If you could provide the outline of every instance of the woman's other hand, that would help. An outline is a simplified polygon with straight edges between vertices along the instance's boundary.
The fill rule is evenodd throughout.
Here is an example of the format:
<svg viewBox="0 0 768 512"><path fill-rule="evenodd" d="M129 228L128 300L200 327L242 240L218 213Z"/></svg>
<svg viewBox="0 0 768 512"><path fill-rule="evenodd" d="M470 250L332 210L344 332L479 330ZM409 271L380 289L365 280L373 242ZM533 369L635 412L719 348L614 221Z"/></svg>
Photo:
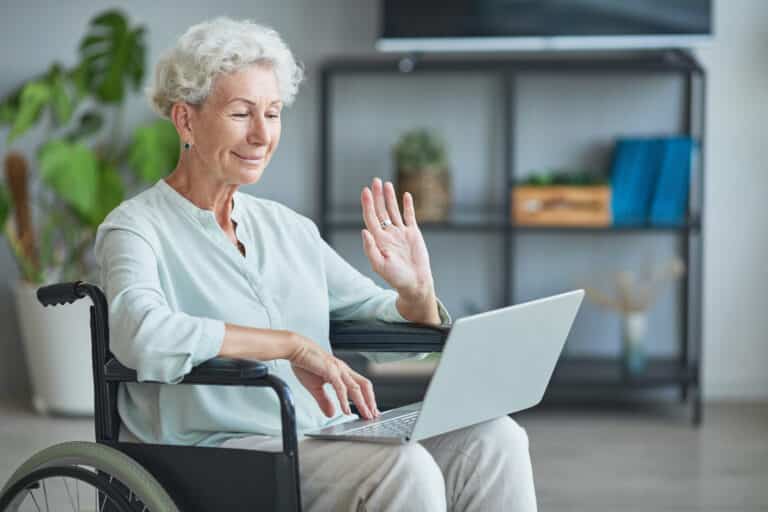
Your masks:
<svg viewBox="0 0 768 512"><path fill-rule="evenodd" d="M390 181L383 184L379 178L374 178L371 189L364 187L361 194L363 217L366 227L362 232L364 250L371 263L372 268L404 298L417 300L434 295L434 285L427 247L416 221L413 199L410 193L406 192L403 197L403 215L401 216L394 187Z"/></svg>
<svg viewBox="0 0 768 512"><path fill-rule="evenodd" d="M324 388L324 384L330 383L336 393L343 412L350 415L349 399L353 401L363 419L371 419L380 415L376 403L372 384L369 380L353 370L343 361L331 355L314 342L294 332L296 348L289 358L296 376L301 383L313 396L326 416L331 418L335 413L335 408Z"/></svg>

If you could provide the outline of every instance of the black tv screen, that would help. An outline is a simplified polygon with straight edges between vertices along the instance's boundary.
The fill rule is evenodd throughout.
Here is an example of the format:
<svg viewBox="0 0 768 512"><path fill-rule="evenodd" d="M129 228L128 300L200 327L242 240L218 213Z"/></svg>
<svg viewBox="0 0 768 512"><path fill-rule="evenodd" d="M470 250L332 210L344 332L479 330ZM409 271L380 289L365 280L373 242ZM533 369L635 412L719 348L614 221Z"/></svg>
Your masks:
<svg viewBox="0 0 768 512"><path fill-rule="evenodd" d="M616 47L629 48L690 46L707 40L712 34L712 0L412 0L382 0L381 19L381 36L376 46L383 51L446 50L482 50Z"/></svg>

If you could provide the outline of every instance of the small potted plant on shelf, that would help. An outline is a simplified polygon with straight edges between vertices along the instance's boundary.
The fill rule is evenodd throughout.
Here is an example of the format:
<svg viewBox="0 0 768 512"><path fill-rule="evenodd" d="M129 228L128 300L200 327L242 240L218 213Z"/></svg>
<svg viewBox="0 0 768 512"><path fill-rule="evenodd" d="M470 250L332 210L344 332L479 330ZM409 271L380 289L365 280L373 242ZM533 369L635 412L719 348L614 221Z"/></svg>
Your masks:
<svg viewBox="0 0 768 512"><path fill-rule="evenodd" d="M178 158L179 144L174 127L167 120L139 126L127 141L122 136L122 111L127 89L139 89L144 75L144 27L131 27L120 11L107 11L93 18L79 47L80 61L70 69L54 63L45 73L24 83L0 101L0 127L9 127L6 139L11 149L4 157L6 187L0 183L0 226L19 267L20 278L14 287L22 339L32 385L33 403L36 410L80 414L92 413L93 390L91 381L89 305L84 301L58 308L44 309L36 299L36 290L41 285L70 280L96 280L92 246L97 228L109 211L122 201L126 189L153 183L172 168ZM36 150L32 156L13 149L12 143L36 126ZM36 162L34 174L30 162Z"/></svg>
<svg viewBox="0 0 768 512"><path fill-rule="evenodd" d="M514 223L518 225L595 226L608 226L611 222L611 190L607 179L593 172L585 171L561 171L537 172L518 182L512 192L512 208L511 215Z"/></svg>
<svg viewBox="0 0 768 512"><path fill-rule="evenodd" d="M593 287L585 286L586 296L595 303L620 313L622 321L622 365L627 375L639 375L645 371L647 359L645 343L648 320L648 312L663 284L675 280L685 272L685 264L676 257L663 264L646 266L638 273L627 270L617 272L615 276L616 296L611 296Z"/></svg>
<svg viewBox="0 0 768 512"><path fill-rule="evenodd" d="M419 221L441 221L448 217L451 206L451 180L444 143L436 134L426 129L416 129L403 134L394 146L393 151L396 169L396 186L400 193L410 192L414 199L415 215ZM398 199L402 201L402 196Z"/></svg>

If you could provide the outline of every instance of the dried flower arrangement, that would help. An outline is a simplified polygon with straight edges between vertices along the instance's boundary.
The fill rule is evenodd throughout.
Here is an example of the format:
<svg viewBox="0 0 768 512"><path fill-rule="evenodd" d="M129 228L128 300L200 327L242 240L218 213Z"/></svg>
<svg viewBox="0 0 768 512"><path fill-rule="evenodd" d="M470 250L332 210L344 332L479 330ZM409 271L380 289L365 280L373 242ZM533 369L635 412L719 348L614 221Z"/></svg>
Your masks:
<svg viewBox="0 0 768 512"><path fill-rule="evenodd" d="M617 295L612 297L597 288L585 287L585 291L588 298L598 305L617 311L624 314L634 312L643 312L649 309L660 292L663 284L674 280L684 274L686 265L678 258L674 258L659 265L651 265L644 268L638 273L626 270L620 271L615 274L615 279Z"/></svg>
<svg viewBox="0 0 768 512"><path fill-rule="evenodd" d="M617 311L622 314L622 361L625 372L631 375L638 375L644 372L646 365L645 337L647 330L647 313L665 283L673 281L685 273L685 265L679 258L675 257L661 264L645 266L639 273L625 270L617 272L615 276L617 294L614 298L595 288L584 286L588 298L598 305Z"/></svg>

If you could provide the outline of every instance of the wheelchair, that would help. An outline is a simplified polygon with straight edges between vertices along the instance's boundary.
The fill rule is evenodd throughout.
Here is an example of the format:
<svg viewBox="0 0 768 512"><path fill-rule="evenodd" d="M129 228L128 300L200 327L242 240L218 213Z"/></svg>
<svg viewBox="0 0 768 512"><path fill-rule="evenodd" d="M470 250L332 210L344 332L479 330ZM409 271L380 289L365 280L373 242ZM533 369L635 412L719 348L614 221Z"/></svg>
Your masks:
<svg viewBox="0 0 768 512"><path fill-rule="evenodd" d="M269 386L278 394L281 409L282 451L274 452L226 448L120 442L119 435L121 422L116 404L119 383L137 382L136 372L120 364L110 352L107 301L99 286L78 281L47 286L38 289L37 298L44 306L71 303L87 296L91 298L90 318L94 391L95 442L67 442L52 446L32 456L15 471L0 493L0 511L85 510L128 512L207 512L225 510L234 512L260 510L301 511L301 500L295 411L290 389L281 379L269 374L267 365L257 361L215 358L195 367L178 385ZM334 350L360 352L440 352L450 328L411 324L395 324L376 321L330 321L330 340Z"/></svg>

